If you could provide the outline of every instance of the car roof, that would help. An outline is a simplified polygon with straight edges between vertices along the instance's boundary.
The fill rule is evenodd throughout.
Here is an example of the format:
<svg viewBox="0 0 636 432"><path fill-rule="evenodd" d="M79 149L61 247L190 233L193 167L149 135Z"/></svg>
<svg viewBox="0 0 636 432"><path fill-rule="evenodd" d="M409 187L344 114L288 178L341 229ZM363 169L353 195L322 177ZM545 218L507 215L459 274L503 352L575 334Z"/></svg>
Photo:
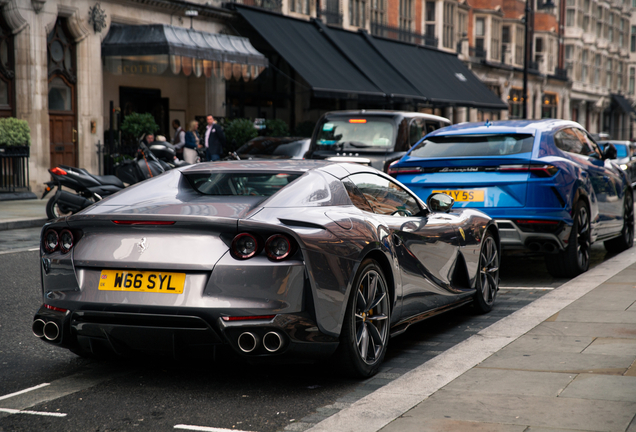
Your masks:
<svg viewBox="0 0 636 432"><path fill-rule="evenodd" d="M319 160L291 160L287 159L281 160L248 160L228 161L206 162L194 164L180 169L183 174L208 174L214 172L224 171L229 172L270 172L274 171L303 173L308 171L319 170L330 174L339 179L341 179L351 174L360 172L379 173L381 172L371 167L353 163L348 163Z"/></svg>
<svg viewBox="0 0 636 432"><path fill-rule="evenodd" d="M464 123L453 125L431 132L429 136L455 135L476 134L482 134L487 133L491 134L510 133L519 133L535 135L539 132L549 131L559 127L568 126L582 128L580 124L572 121L555 119L544 119L540 120L510 120Z"/></svg>
<svg viewBox="0 0 636 432"><path fill-rule="evenodd" d="M409 118L423 118L431 120L441 121L450 124L450 120L447 118L431 114L417 112L393 110L344 110L342 111L333 111L325 113L322 117L329 116L335 116L339 115L346 116L354 115L375 116L401 116Z"/></svg>

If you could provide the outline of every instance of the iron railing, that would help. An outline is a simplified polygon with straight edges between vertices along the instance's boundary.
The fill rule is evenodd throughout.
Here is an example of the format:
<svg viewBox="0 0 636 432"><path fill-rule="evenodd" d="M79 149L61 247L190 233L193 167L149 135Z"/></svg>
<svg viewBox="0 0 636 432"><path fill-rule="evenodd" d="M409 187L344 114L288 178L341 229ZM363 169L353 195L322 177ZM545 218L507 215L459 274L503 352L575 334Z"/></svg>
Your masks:
<svg viewBox="0 0 636 432"><path fill-rule="evenodd" d="M487 58L487 51L484 49L480 47L470 47L469 50L469 56L478 58L483 59Z"/></svg>
<svg viewBox="0 0 636 432"><path fill-rule="evenodd" d="M27 146L8 146L0 148L0 192L5 193L26 192L30 192L29 179L29 172L28 161L30 154L30 148Z"/></svg>
<svg viewBox="0 0 636 432"><path fill-rule="evenodd" d="M372 35L393 39L416 44L421 45L436 47L438 46L438 38L416 33L409 30L403 29L397 27L389 26L375 22L371 22L370 29Z"/></svg>

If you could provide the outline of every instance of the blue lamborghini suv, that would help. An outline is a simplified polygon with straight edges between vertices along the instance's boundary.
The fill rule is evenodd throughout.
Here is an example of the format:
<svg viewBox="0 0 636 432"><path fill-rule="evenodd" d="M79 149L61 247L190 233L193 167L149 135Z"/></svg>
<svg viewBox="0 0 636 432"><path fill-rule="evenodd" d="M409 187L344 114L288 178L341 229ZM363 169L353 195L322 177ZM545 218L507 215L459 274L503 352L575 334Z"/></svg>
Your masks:
<svg viewBox="0 0 636 432"><path fill-rule="evenodd" d="M518 120L461 124L434 131L420 141L401 159L390 166L389 173L424 199L436 192L445 192L456 201L455 207L473 207L485 212L497 221L503 248L543 254L549 272L556 277L574 277L589 268L590 245L597 241L603 241L608 252L619 252L632 246L634 234L634 209L632 189L625 173L609 159L616 158L616 149L609 144L603 153L597 144L577 122L547 119L538 121Z"/></svg>

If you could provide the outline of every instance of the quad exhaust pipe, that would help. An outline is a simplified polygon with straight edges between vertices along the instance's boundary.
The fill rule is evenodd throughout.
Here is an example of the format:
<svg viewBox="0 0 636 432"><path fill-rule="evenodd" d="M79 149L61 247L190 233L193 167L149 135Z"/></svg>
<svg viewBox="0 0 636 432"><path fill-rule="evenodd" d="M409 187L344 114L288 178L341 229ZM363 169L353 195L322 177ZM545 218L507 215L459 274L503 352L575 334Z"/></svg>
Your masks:
<svg viewBox="0 0 636 432"><path fill-rule="evenodd" d="M259 344L259 340L258 336L253 333L249 332L243 332L238 338L237 342L240 350L245 353L249 353L253 351L257 348Z"/></svg>
<svg viewBox="0 0 636 432"><path fill-rule="evenodd" d="M44 336L44 328L46 323L41 319L38 319L33 322L32 327L32 331L35 336L39 338L43 338Z"/></svg>
<svg viewBox="0 0 636 432"><path fill-rule="evenodd" d="M263 338L263 346L268 352L273 353L279 350L282 346L283 342L282 338L279 333L275 332L268 332Z"/></svg>
<svg viewBox="0 0 636 432"><path fill-rule="evenodd" d="M262 339L257 334L250 332L245 332L241 333L237 340L237 344L240 350L244 353L251 353L258 349L261 343L266 351L270 353L274 353L280 350L283 345L283 338L279 332L271 331L265 334Z"/></svg>
<svg viewBox="0 0 636 432"><path fill-rule="evenodd" d="M46 322L41 319L36 319L32 325L32 331L35 336L42 339L43 338L50 341L55 341L60 335L60 331L59 327L56 323L52 321Z"/></svg>
<svg viewBox="0 0 636 432"><path fill-rule="evenodd" d="M530 250L534 252L553 253L557 252L558 248L556 244L550 241L544 242L538 242L530 242L527 246Z"/></svg>

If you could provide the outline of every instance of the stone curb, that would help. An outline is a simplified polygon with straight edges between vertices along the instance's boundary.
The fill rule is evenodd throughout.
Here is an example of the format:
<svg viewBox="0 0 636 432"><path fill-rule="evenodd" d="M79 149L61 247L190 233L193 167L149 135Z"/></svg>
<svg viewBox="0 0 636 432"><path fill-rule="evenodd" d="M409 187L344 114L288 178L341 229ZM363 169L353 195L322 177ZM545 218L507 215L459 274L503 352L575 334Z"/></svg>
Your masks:
<svg viewBox="0 0 636 432"><path fill-rule="evenodd" d="M26 219L16 220L0 221L0 231L29 228L41 227L49 220L46 218L40 218L38 219Z"/></svg>

